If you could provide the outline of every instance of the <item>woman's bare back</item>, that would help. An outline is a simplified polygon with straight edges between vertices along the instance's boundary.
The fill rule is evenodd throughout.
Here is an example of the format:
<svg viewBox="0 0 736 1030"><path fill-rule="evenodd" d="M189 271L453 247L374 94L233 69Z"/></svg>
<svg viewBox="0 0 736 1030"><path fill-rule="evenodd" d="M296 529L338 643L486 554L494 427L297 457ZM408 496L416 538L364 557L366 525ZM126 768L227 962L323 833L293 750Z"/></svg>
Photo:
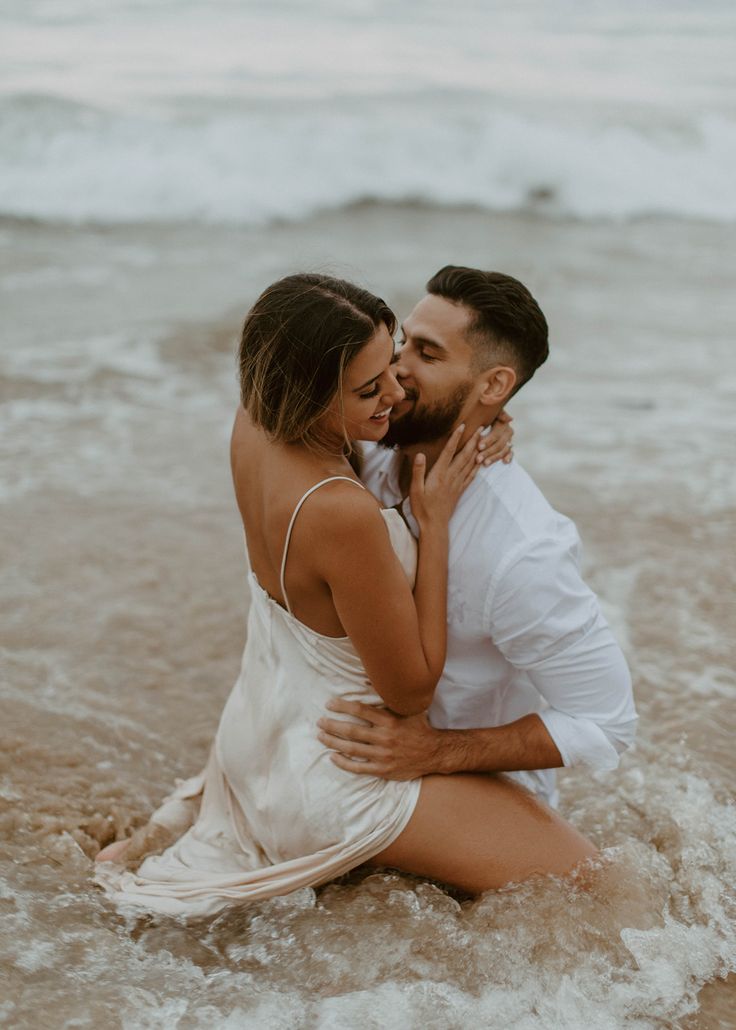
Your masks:
<svg viewBox="0 0 736 1030"><path fill-rule="evenodd" d="M312 453L303 448L270 442L263 432L253 426L241 406L236 415L231 440L231 465L236 499L243 523L251 568L263 589L282 606L286 607L280 583L281 564L289 522L297 504L309 488L331 476L349 477L359 482L346 459ZM353 491L351 485L340 481L325 485L310 501L295 523L289 547L286 579L289 602L295 615L310 628L326 636L340 637L345 633L335 609L329 587L317 574L310 559L319 545L317 533L325 508L337 511L335 494L341 490ZM366 490L361 492L378 508Z"/></svg>

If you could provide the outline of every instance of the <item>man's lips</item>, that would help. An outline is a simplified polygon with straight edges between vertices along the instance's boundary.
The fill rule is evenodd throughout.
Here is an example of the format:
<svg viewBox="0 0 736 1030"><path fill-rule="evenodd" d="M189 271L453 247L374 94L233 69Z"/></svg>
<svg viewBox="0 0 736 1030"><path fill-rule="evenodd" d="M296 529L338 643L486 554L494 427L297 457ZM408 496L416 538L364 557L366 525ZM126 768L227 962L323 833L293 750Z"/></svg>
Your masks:
<svg viewBox="0 0 736 1030"><path fill-rule="evenodd" d="M404 414L413 408L416 402L416 396L407 394L407 396L401 401L395 404L392 411L391 416L392 421L397 417Z"/></svg>

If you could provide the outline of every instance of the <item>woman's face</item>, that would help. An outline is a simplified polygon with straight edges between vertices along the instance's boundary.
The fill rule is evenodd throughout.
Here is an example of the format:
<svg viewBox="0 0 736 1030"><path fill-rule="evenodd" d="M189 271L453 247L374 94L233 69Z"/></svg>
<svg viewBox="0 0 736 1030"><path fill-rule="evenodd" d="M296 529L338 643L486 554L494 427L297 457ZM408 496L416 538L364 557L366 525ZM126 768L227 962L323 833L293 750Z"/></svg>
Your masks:
<svg viewBox="0 0 736 1030"><path fill-rule="evenodd" d="M331 401L323 426L326 431L353 440L380 440L388 430L390 413L393 406L404 398L404 391L395 377L393 364L394 342L386 326L382 323L374 335L349 363L346 368L341 392Z"/></svg>

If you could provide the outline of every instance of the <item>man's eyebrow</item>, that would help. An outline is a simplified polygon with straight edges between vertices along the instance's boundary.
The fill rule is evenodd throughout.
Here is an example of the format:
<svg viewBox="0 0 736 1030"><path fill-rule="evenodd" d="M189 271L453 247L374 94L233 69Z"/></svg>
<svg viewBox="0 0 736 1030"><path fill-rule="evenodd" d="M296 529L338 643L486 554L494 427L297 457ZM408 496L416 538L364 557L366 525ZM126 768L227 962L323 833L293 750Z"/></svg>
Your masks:
<svg viewBox="0 0 736 1030"><path fill-rule="evenodd" d="M447 354L447 348L439 342L435 340L417 335L413 335L413 341L421 345L430 347ZM403 324L399 327L405 338L406 336L406 331Z"/></svg>

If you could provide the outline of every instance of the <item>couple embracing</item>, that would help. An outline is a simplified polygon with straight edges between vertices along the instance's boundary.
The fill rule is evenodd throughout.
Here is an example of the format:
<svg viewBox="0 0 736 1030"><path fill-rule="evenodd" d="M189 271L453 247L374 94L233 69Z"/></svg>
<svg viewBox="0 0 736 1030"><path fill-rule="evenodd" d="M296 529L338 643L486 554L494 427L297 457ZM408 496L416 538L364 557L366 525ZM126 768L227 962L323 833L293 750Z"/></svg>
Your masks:
<svg viewBox="0 0 736 1030"><path fill-rule="evenodd" d="M250 562L251 603L241 672L225 706L205 771L180 785L136 837L110 845L99 854L95 876L114 899L160 912L193 916L323 883L361 864L385 866L441 881L473 894L542 874L583 875L596 848L556 812L555 768L569 765L611 770L633 739L636 719L627 664L579 570L579 541L573 523L552 509L530 478L509 455L510 428L503 406L548 357L547 323L536 301L519 281L499 273L447 265L427 283L427 293L403 323L401 349L394 355L395 316L383 301L349 282L318 274L291 275L266 289L246 317L239 354L241 401L231 442L233 480Z"/></svg>

